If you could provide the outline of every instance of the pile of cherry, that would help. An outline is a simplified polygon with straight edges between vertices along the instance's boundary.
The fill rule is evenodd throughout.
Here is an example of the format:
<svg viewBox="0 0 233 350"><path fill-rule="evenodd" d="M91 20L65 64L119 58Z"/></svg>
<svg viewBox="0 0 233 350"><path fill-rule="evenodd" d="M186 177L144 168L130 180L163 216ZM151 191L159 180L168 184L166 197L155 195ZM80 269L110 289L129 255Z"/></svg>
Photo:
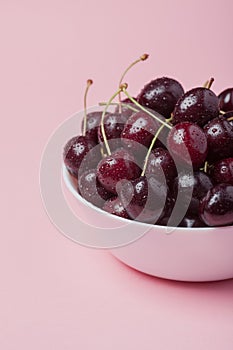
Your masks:
<svg viewBox="0 0 233 350"><path fill-rule="evenodd" d="M158 225L167 225L178 196L184 214L178 226L189 227L220 226L233 224L233 88L225 89L218 97L211 89L213 78L203 86L194 88L186 92L178 81L167 77L158 78L147 83L136 98L129 96L127 83L121 83L127 71L137 62L144 60L149 56L145 54L127 68L122 77L118 90L107 103L103 104L103 111L86 113L86 95L92 81L88 79L84 102L84 115L82 123L82 135L75 136L65 144L63 156L64 163L69 173L77 179L77 189L81 196L94 205L112 214L125 218ZM121 100L121 94L125 94L125 99ZM108 112L111 105L112 112Z"/></svg>

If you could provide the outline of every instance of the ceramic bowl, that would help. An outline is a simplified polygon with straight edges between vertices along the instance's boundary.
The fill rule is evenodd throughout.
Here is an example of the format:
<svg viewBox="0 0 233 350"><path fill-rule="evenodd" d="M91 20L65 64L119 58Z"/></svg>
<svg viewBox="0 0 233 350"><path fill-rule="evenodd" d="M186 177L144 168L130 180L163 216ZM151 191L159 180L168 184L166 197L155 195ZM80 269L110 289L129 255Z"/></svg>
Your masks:
<svg viewBox="0 0 233 350"><path fill-rule="evenodd" d="M120 218L105 212L89 203L80 196L76 189L76 183L64 167L63 172L63 176L65 184L76 199L79 207L79 211L86 212L92 226L97 222L106 222L109 224L118 225L118 227L123 227L127 235L129 234L128 240L114 248L114 244L110 251L115 257L127 265L141 272L154 276L173 280L198 282L205 281L214 281L233 278L233 226L206 228L177 228L170 230L166 226L152 225L141 223ZM133 235L138 230L145 233Z"/></svg>

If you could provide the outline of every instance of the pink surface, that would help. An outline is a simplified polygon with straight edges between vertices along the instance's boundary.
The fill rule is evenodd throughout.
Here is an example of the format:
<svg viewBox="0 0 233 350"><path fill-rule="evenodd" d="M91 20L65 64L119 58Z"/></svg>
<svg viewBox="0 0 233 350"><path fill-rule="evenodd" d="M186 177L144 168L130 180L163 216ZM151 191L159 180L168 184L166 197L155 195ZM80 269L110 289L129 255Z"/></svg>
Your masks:
<svg viewBox="0 0 233 350"><path fill-rule="evenodd" d="M1 194L0 295L0 349L9 350L118 349L233 349L233 280L215 283L197 284L171 282L146 276L126 267L106 252L85 248L73 243L56 231L46 215L41 202L38 181L40 160L43 148L50 134L69 115L82 108L82 96L87 78L93 78L94 82L89 98L90 105L107 98L115 91L120 74L126 65L144 52L151 53L151 59L135 68L128 76L130 90L134 95L144 83L156 76L168 75L176 77L183 82L186 89L197 84L201 84L213 75L216 79L214 87L216 92L233 84L232 47L232 2L227 0L219 2L207 1L167 1L163 4L152 1L135 2L117 1L84 1L64 0L18 1L1 1L0 8L1 65L0 74L1 103L0 107L2 126L1 142L2 184Z"/></svg>

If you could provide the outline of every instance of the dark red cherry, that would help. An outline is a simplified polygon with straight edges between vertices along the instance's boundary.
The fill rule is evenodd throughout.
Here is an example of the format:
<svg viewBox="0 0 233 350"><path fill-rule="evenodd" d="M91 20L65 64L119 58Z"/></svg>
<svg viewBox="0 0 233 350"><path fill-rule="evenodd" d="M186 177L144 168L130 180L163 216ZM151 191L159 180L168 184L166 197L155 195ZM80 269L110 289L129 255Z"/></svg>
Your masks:
<svg viewBox="0 0 233 350"><path fill-rule="evenodd" d="M112 140L110 143L110 149L113 150L119 148L121 145L121 134L124 128L125 123L127 119L124 113L107 113L109 114L105 115L104 122L104 129L107 140ZM99 126L98 131L98 137L99 143L103 143L104 139L103 140L102 130L101 126Z"/></svg>
<svg viewBox="0 0 233 350"><path fill-rule="evenodd" d="M228 184L219 184L209 190L205 197L201 201L199 210L201 219L209 226L214 226L233 225L233 186Z"/></svg>
<svg viewBox="0 0 233 350"><path fill-rule="evenodd" d="M175 196L179 193L179 198L182 203L189 203L187 211L190 215L194 216L198 216L198 212L199 206L200 201L213 186L213 183L208 175L201 171L197 171L193 173L186 171L182 171L184 172L179 173L177 178L175 179L173 187L173 192Z"/></svg>
<svg viewBox="0 0 233 350"><path fill-rule="evenodd" d="M173 114L172 122L174 125L178 123L187 121L199 124L201 126L205 125L208 121L218 116L219 114L219 104L218 97L214 93L214 92L209 89L201 87L197 87L185 93L178 101L175 107Z"/></svg>
<svg viewBox="0 0 233 350"><path fill-rule="evenodd" d="M204 131L206 135L208 144L208 155L207 159L211 162L226 158L233 156L233 128L227 120L222 115L210 121L204 128Z"/></svg>
<svg viewBox="0 0 233 350"><path fill-rule="evenodd" d="M233 111L233 88L228 88L220 93L218 97L219 101L219 104L220 110L225 111Z"/></svg>
<svg viewBox="0 0 233 350"><path fill-rule="evenodd" d="M146 169L146 175L151 174L156 174L157 178L159 176L163 179L165 175L167 183L170 186L173 182L177 175L177 171L176 166L173 159L168 151L162 148L156 148L152 150L150 155L148 161Z"/></svg>
<svg viewBox="0 0 233 350"><path fill-rule="evenodd" d="M97 178L97 173L96 169L91 169L86 171L79 177L78 182L78 191L82 197L91 203L98 207L102 208L105 202L105 201L113 196L113 194L107 191L99 182Z"/></svg>
<svg viewBox="0 0 233 350"><path fill-rule="evenodd" d="M98 111L95 111L87 114L86 125L86 134L92 142L93 141L96 145L98 142L98 128L101 122L102 112ZM82 131L83 129L84 119L83 121L82 119Z"/></svg>
<svg viewBox="0 0 233 350"><path fill-rule="evenodd" d="M75 136L67 142L64 148L63 157L64 162L67 169L73 176L78 177L80 167L82 167L82 171L86 171L88 167L92 167L96 162L97 158L96 157L97 155L95 149L93 151L92 148L96 145L91 141L90 141L88 137L84 136ZM88 156L88 162L85 161Z"/></svg>
<svg viewBox="0 0 233 350"><path fill-rule="evenodd" d="M149 175L148 177L142 176L134 180L129 181L125 183L120 187L119 191L119 195L120 199L128 214L132 219L143 222L150 223L155 223L160 217L164 207L167 195L168 190L166 185L162 184L154 175Z"/></svg>
<svg viewBox="0 0 233 350"><path fill-rule="evenodd" d="M124 128L121 135L122 143L125 146L130 150L136 154L142 152L145 156L146 150L150 145L153 138L160 125L158 122L145 112L137 112L130 117L125 124ZM144 147L140 146L143 145Z"/></svg>
<svg viewBox="0 0 233 350"><path fill-rule="evenodd" d="M105 189L117 195L116 187L118 182L124 179L131 180L137 178L140 174L141 170L139 166L135 162L134 158L127 150L123 149L119 149L114 151L111 155L104 158L100 161L97 167L97 175L98 179Z"/></svg>
<svg viewBox="0 0 233 350"><path fill-rule="evenodd" d="M104 210L109 213L126 219L130 219L130 218L124 207L121 202L119 198L115 196L106 201L103 207L103 211Z"/></svg>
<svg viewBox="0 0 233 350"><path fill-rule="evenodd" d="M140 104L153 110L158 112L166 118L170 118L173 111L176 103L180 97L184 94L183 88L179 82L171 78L163 77L153 80L146 85L144 87L138 96L137 99Z"/></svg>
<svg viewBox="0 0 233 350"><path fill-rule="evenodd" d="M214 163L210 170L210 174L212 178L215 183L227 183L233 185L233 158L227 158Z"/></svg>
<svg viewBox="0 0 233 350"><path fill-rule="evenodd" d="M170 131L168 135L167 144L168 150L175 160L177 162L181 164L188 164L194 168L192 169L197 169L201 167L206 159L208 149L207 146L207 139L203 130L196 124L188 122L184 122L175 125Z"/></svg>

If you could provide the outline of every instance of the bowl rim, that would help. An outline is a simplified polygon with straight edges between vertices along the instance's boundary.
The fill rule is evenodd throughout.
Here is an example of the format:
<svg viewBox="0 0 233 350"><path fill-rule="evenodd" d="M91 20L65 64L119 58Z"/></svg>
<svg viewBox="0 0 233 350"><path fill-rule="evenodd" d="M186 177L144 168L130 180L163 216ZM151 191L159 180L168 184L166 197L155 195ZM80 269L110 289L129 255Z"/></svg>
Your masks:
<svg viewBox="0 0 233 350"><path fill-rule="evenodd" d="M118 221L123 222L133 221L135 224L145 226L149 228L156 228L161 230L168 229L177 229L182 232L182 231L186 233L187 235L187 231L193 232L198 231L196 232L201 231L202 234L204 232L202 231L208 232L213 231L220 228L224 230L226 230L230 228L228 227L233 227L233 225L224 226L204 227L195 227L191 228L185 227L176 227L159 225L140 222L135 220L131 220L114 215L114 219ZM66 186L73 196L85 205L98 212L109 217L113 217L113 214L107 212L102 209L97 207L82 197L74 188L74 187L71 182L72 175L69 173L64 163L62 165L62 176Z"/></svg>

